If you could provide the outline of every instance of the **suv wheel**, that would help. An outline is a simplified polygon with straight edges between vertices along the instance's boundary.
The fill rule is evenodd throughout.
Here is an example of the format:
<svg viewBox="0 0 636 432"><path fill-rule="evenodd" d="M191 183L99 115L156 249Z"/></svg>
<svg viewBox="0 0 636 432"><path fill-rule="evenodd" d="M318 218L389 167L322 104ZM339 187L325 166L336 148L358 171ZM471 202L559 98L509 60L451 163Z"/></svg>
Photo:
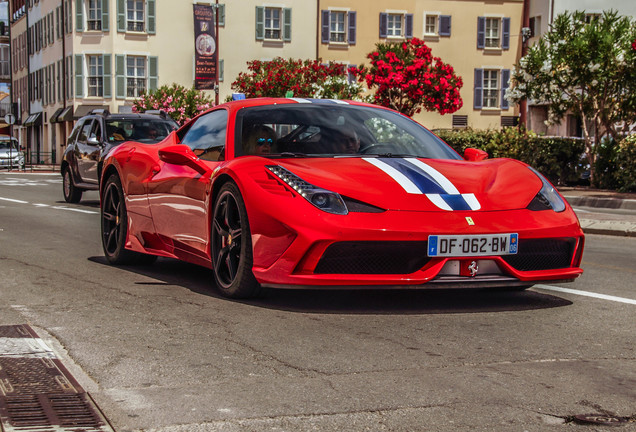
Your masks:
<svg viewBox="0 0 636 432"><path fill-rule="evenodd" d="M69 168L65 166L63 173L63 191L64 197L66 202L71 203L78 203L81 199L83 190L78 188L74 185L71 172Z"/></svg>

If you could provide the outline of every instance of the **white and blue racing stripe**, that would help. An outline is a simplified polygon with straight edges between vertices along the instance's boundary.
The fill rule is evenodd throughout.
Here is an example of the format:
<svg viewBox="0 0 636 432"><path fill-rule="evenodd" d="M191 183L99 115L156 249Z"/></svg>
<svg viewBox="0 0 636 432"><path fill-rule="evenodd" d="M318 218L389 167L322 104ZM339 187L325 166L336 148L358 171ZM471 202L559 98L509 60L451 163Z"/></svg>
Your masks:
<svg viewBox="0 0 636 432"><path fill-rule="evenodd" d="M418 159L412 158L363 158L368 162L383 171L396 181L407 193L416 194L425 194L430 201L439 208L448 211L473 210L479 210L481 206L474 194L462 194L457 189L444 175L429 165Z"/></svg>

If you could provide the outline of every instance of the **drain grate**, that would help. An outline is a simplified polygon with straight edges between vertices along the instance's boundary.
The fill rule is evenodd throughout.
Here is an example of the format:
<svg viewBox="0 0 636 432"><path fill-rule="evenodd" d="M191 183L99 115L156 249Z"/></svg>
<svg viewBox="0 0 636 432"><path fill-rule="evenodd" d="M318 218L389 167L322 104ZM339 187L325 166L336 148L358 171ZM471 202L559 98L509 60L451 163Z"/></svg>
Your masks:
<svg viewBox="0 0 636 432"><path fill-rule="evenodd" d="M0 326L0 431L8 432L115 432L92 399L81 387L51 350L27 324L18 326Z"/></svg>
<svg viewBox="0 0 636 432"><path fill-rule="evenodd" d="M592 424L608 426L620 426L625 424L631 421L631 419L626 417L620 417L603 414L586 414L584 415L578 415L574 416L574 420L578 423L583 424Z"/></svg>

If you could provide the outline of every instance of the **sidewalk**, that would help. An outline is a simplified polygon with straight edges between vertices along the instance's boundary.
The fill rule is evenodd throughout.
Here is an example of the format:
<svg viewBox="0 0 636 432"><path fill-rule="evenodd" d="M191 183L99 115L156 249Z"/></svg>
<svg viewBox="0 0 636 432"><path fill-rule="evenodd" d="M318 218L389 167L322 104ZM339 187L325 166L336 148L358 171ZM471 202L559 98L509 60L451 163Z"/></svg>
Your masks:
<svg viewBox="0 0 636 432"><path fill-rule="evenodd" d="M613 191L607 191L582 188L563 187L558 190L567 200L574 209L579 219L584 232L588 234L598 234L636 237L636 193L621 193Z"/></svg>

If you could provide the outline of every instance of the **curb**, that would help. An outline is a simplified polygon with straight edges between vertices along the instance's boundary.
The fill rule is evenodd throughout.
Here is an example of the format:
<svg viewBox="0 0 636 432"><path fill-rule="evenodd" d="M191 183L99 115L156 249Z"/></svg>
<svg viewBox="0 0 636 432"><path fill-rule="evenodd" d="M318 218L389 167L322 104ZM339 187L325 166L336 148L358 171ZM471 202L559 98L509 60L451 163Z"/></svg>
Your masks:
<svg viewBox="0 0 636 432"><path fill-rule="evenodd" d="M579 219L580 224L585 234L593 234L617 236L628 237L636 237L636 225L630 222L616 221L609 222L585 219Z"/></svg>
<svg viewBox="0 0 636 432"><path fill-rule="evenodd" d="M571 206L578 206L598 208L603 208L627 210L636 210L636 199L627 199L604 197L582 196L572 196L564 195L564 198L569 202Z"/></svg>

